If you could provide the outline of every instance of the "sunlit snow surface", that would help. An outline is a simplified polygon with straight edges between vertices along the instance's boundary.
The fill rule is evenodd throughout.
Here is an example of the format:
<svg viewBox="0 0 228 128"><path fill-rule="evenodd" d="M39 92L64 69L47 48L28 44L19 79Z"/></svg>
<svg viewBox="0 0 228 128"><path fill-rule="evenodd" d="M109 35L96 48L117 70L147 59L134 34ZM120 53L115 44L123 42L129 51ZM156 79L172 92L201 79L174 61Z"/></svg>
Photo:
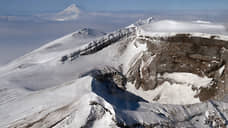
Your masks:
<svg viewBox="0 0 228 128"><path fill-rule="evenodd" d="M68 127L72 128L84 126L88 120L88 117L102 113L92 113L96 110L106 110L105 114L94 122L92 126L97 127L116 127L116 121L129 125L140 123L147 124L163 122L176 121L176 125L180 127L186 126L191 127L209 127L204 123L207 118L204 113L215 112L226 121L227 114L225 112L228 108L228 104L220 102L209 102L191 105L187 107L180 105L165 105L157 103L172 104L185 104L198 103L199 99L193 96L197 93L192 90L193 85L197 88L210 86L211 78L202 78L193 74L184 73L179 73L163 74L163 77L174 79L179 82L183 82L182 85L166 83L152 91L144 92L141 90L136 90L133 85L127 84L127 91L123 92L119 90L115 90L111 94L108 87L100 83L90 76L79 78L80 75L95 68L107 66L107 65L116 67L121 63L124 68L123 72L126 73L129 68L130 63L134 63L134 60L146 49L145 45L141 44L135 40L131 40L122 54L119 50L125 42L121 40L93 54L81 56L72 61L68 61L64 63L60 62L61 57L75 52L87 48L92 41L102 39L104 33L93 30L81 30L54 41L16 60L5 66L0 68L0 128L19 126L48 127L59 122L55 127ZM211 34L226 34L225 27L222 25L199 21L195 22L180 22L168 20L162 21L154 21L148 24L136 25L130 25L136 27L136 36L144 35L151 36L166 36L175 35L175 33L192 33L193 36L201 36L206 38L210 38ZM149 103L157 94L161 94L160 100L156 103ZM217 38L228 40L228 36L220 35ZM91 105L91 102L96 102L100 105ZM31 125L32 122L39 123ZM113 34L119 34L118 31Z"/></svg>
<svg viewBox="0 0 228 128"><path fill-rule="evenodd" d="M151 22L153 23L143 25L139 27L142 32L155 33L191 33L197 32L198 33L203 33L218 34L222 34L227 33L226 27L224 25L209 23L211 22L204 23L207 21L186 22L181 22L170 20L161 20L163 21Z"/></svg>
<svg viewBox="0 0 228 128"><path fill-rule="evenodd" d="M172 80L176 82L175 84L172 84L168 82L165 82L154 90L144 91L141 88L137 90L134 86L129 83L128 83L127 87L128 91L140 96L147 100L147 101L154 102L154 100L158 95L159 97L159 98L156 102L164 104L191 104L198 103L200 102L199 98L195 98L194 96L197 95L197 91L195 89L195 91L191 88L195 88L200 89L198 88L202 87L206 88L209 87L212 80L211 78L206 78L208 77L203 78L191 73L166 73L162 76L158 76L161 77L165 78L163 79L168 79Z"/></svg>

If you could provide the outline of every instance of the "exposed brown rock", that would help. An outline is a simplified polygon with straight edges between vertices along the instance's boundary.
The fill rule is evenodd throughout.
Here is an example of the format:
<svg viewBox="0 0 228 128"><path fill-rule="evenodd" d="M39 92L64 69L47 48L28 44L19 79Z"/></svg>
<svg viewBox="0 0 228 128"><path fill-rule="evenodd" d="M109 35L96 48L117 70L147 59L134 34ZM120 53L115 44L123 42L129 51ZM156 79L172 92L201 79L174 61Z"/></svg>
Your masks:
<svg viewBox="0 0 228 128"><path fill-rule="evenodd" d="M128 80L135 83L136 89L141 87L145 90L150 90L155 88L160 85L157 75L158 74L177 72L187 72L196 74L200 76L206 76L213 79L213 84L208 88L200 88L198 96L202 102L211 98L220 99L226 93L228 93L228 45L228 41L225 41L216 39L217 36L213 36L210 38L197 37L193 37L189 34L176 34L178 35L165 38L142 37L137 40L141 43L146 43L147 45L148 51L142 53L142 58L138 59L136 63L132 65L127 75L128 76ZM219 69L225 65L225 70L223 74L219 74ZM155 41L159 41L159 43ZM151 62L151 58L153 58Z"/></svg>

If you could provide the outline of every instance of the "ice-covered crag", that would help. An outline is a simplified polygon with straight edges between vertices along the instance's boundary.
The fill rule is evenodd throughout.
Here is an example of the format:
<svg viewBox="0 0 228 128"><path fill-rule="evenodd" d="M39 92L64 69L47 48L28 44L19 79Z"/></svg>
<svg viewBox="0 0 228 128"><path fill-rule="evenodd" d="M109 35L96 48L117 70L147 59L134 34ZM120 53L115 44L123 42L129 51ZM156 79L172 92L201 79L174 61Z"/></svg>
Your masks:
<svg viewBox="0 0 228 128"><path fill-rule="evenodd" d="M208 22L180 22L167 20L161 21L154 21L149 19L108 34L91 29L83 29L56 40L16 60L5 66L0 68L0 127L12 127L16 128L41 127L73 127L175 127L226 127L227 123L227 116L228 104L226 103L228 90L228 70L227 66L228 52L228 36L222 35L227 33L223 25L215 24Z"/></svg>

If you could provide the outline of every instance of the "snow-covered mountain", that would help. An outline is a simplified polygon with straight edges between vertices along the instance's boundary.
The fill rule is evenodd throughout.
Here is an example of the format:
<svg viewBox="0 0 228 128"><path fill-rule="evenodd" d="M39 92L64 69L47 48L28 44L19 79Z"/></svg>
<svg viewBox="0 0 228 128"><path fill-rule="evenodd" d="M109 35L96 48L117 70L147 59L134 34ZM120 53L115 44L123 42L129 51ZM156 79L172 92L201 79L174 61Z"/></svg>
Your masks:
<svg viewBox="0 0 228 128"><path fill-rule="evenodd" d="M40 17L42 19L50 20L55 21L68 21L77 20L78 16L79 17L81 10L75 5L77 4L73 4L71 5L62 11L61 11L57 13L47 14L42 14L37 16Z"/></svg>
<svg viewBox="0 0 228 128"><path fill-rule="evenodd" d="M228 62L228 35L221 35L226 33L225 26L212 23L190 22L182 22L169 20L155 21L150 18L148 20L142 21L111 33L106 34L93 29L83 29L70 34L49 43L36 50L21 57L7 65L0 68L0 128L8 127L21 128L33 127L32 128L48 127L59 128L65 127L69 128L88 127L178 127L227 127L228 109L227 97L228 89Z"/></svg>
<svg viewBox="0 0 228 128"><path fill-rule="evenodd" d="M78 17L80 13L80 9L74 4L71 5L62 11L56 14L55 19L57 21L63 21L76 20Z"/></svg>

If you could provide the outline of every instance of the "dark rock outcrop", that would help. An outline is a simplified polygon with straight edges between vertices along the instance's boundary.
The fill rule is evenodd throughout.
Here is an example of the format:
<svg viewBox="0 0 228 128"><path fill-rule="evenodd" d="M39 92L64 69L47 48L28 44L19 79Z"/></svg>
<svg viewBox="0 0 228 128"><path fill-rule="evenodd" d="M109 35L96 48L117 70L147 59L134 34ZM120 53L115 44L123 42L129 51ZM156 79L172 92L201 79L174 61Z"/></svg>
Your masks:
<svg viewBox="0 0 228 128"><path fill-rule="evenodd" d="M65 59L66 57L71 59L69 60L72 61L79 57L80 56L88 55L91 54L96 53L96 52L101 50L106 47L119 41L120 40L124 39L124 38L129 36L133 34L135 34L136 29L134 28L124 28L126 29L121 29L112 33L108 34L105 36L97 40L95 40L91 42L86 46L80 49L76 50L68 55L63 56L60 60L62 62L64 62L68 60L69 59Z"/></svg>
<svg viewBox="0 0 228 128"><path fill-rule="evenodd" d="M127 78L123 75L121 71L118 70L113 67L111 67L107 66L102 69L95 69L81 75L81 77L88 75L91 75L92 76L97 80L101 82L106 83L107 86L112 86L109 88L113 88L115 89L117 88L123 90L127 89L125 87L125 86L127 82Z"/></svg>
<svg viewBox="0 0 228 128"><path fill-rule="evenodd" d="M222 98L223 95L228 92L228 70L227 66L228 60L228 41L219 40L214 37L209 38L199 37L194 37L189 34L178 34L175 36L155 38L151 37L141 37L137 39L140 43L146 43L148 50L143 52L140 58L137 62L133 64L128 72L127 76L129 81L135 82L135 87L138 88L142 87L145 90L150 90L155 88L160 85L162 81L156 76L159 74L178 72L186 72L196 74L203 77L206 76L213 79L213 85L208 88L200 88L200 92L198 95L201 101L213 98L218 99ZM224 67L224 71L221 75L221 68Z"/></svg>

